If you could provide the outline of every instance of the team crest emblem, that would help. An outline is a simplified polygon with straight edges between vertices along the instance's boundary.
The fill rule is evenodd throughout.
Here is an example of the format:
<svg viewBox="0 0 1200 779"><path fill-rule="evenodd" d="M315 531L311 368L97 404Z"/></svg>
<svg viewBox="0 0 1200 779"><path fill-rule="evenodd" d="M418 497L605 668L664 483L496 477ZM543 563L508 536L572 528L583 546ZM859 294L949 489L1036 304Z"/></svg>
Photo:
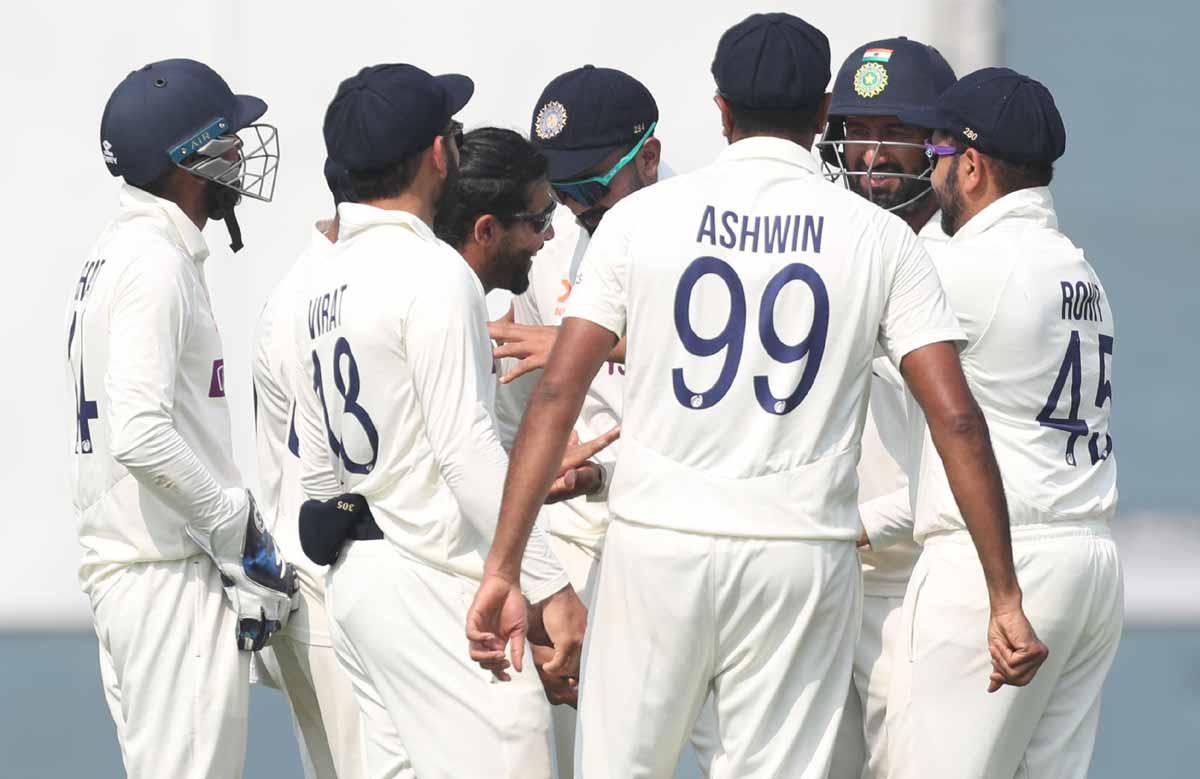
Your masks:
<svg viewBox="0 0 1200 779"><path fill-rule="evenodd" d="M568 118L566 108L558 101L551 101L542 107L539 111L535 121L535 132L538 138L545 140L549 140L559 135L564 129Z"/></svg>
<svg viewBox="0 0 1200 779"><path fill-rule="evenodd" d="M866 62L856 72L853 79L853 86L856 94L864 98L874 98L881 94L886 88L888 84L888 74L884 65L878 62Z"/></svg>

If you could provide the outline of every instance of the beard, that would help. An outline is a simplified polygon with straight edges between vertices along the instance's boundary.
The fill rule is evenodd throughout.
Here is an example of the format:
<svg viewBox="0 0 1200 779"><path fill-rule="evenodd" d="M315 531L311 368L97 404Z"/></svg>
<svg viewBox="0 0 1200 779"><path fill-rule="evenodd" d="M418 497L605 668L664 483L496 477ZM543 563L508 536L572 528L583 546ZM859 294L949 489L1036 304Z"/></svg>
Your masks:
<svg viewBox="0 0 1200 779"><path fill-rule="evenodd" d="M493 288L505 289L515 295L519 295L526 291L530 285L529 273L531 269L533 253L528 251L511 248L506 246L502 248L493 265L493 272L497 282Z"/></svg>
<svg viewBox="0 0 1200 779"><path fill-rule="evenodd" d="M920 206L922 198L929 193L932 184L926 179L918 179L900 178L898 187L892 192L881 189L871 190L868 186L868 177L864 175L850 177L851 188L858 194L881 208L891 211L900 216L904 216ZM873 178L881 178L887 174L905 174L909 172L892 163L876 165L871 172ZM866 174L867 170L866 166L860 164L853 172Z"/></svg>
<svg viewBox="0 0 1200 779"><path fill-rule="evenodd" d="M965 209L962 194L957 184L957 172L959 157L955 156L950 163L950 167L947 173L945 187L935 191L941 210L941 229L948 236L953 236L962 225L961 220Z"/></svg>

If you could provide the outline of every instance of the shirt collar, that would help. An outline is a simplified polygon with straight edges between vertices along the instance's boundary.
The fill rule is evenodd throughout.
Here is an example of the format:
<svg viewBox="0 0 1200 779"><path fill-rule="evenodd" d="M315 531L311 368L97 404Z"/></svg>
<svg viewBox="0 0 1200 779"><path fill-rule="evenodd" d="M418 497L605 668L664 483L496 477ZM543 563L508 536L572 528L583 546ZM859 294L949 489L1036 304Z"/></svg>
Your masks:
<svg viewBox="0 0 1200 779"><path fill-rule="evenodd" d="M436 242L436 236L431 228L415 214L405 211L383 209L360 203L344 202L337 207L340 220L338 242L344 241L376 225L398 225L407 227L423 239Z"/></svg>
<svg viewBox="0 0 1200 779"><path fill-rule="evenodd" d="M201 262L209 256L209 250L201 232L192 221L174 202L154 195L142 189L125 183L120 192L120 206L128 217L140 216L152 218L164 229L168 237L196 262Z"/></svg>
<svg viewBox="0 0 1200 779"><path fill-rule="evenodd" d="M1001 222L1023 221L1033 226L1057 229L1058 225L1052 196L1048 187L1023 188L1007 194L994 201L983 209L958 230L951 240L956 242L982 234L995 225Z"/></svg>
<svg viewBox="0 0 1200 779"><path fill-rule="evenodd" d="M781 138L764 136L755 136L740 140L727 146L718 156L718 161L729 161L759 159L767 159L780 161L794 165L810 173L816 174L820 172L819 162L809 150L795 143Z"/></svg>

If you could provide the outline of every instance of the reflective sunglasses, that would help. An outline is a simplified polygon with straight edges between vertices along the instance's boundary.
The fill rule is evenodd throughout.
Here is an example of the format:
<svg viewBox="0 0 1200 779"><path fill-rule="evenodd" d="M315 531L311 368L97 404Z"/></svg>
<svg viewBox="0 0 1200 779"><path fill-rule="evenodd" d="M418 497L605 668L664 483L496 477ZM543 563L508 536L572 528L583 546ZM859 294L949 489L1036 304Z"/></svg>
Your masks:
<svg viewBox="0 0 1200 779"><path fill-rule="evenodd" d="M512 215L512 219L530 223L536 232L540 233L544 233L550 228L555 211L558 204L552 197L549 204L544 210L535 213L529 212L521 212Z"/></svg>
<svg viewBox="0 0 1200 779"><path fill-rule="evenodd" d="M925 154L929 160L931 170L936 167L937 163L940 158L953 156L964 152L965 148L948 145L933 144L929 138L924 143Z"/></svg>
<svg viewBox="0 0 1200 779"><path fill-rule="evenodd" d="M621 170L633 160L646 142L652 135L656 125L655 121L649 127L638 143L605 174L568 182L551 182L551 186L560 197L569 198L587 207L594 206L608 195L610 182Z"/></svg>

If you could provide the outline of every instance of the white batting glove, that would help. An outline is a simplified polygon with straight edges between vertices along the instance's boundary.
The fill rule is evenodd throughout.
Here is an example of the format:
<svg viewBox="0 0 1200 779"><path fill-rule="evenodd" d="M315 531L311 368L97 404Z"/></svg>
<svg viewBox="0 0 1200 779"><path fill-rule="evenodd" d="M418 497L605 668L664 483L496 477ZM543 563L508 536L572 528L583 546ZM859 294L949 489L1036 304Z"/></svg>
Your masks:
<svg viewBox="0 0 1200 779"><path fill-rule="evenodd" d="M207 530L198 530L189 525L187 532L215 562L220 572L226 595L238 616L236 639L241 651L257 651L266 646L272 635L284 627L290 614L297 606L298 584L294 567L282 559L249 490L239 490L246 510L237 512L227 521Z"/></svg>

